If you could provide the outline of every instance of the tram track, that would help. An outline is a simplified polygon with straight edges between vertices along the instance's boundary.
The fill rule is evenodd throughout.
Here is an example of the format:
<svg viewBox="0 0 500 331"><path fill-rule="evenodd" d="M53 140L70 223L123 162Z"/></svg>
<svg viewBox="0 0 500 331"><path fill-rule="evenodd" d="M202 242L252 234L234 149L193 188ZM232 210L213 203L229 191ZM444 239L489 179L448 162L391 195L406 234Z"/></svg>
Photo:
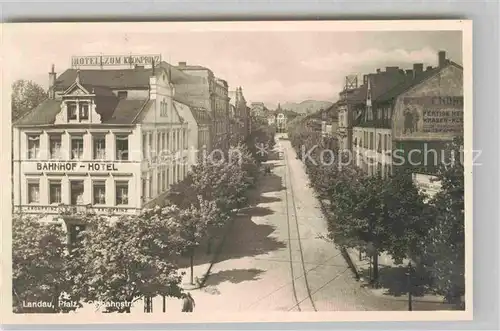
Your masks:
<svg viewBox="0 0 500 331"><path fill-rule="evenodd" d="M300 236L299 221L297 215L297 207L295 201L295 196L291 176L291 172L289 167L287 151L283 151L285 173L284 171L284 181L286 190L285 195L286 214L288 234L288 242L290 262L290 266L292 281L292 287L295 303L296 304L289 309L289 312L295 308L302 312L301 304L309 298L313 311L317 311L316 307L312 298L311 292L307 276L308 271L306 269L302 244ZM302 272L307 293L307 297L305 299L299 300L297 296L297 285L295 281L292 248L292 240L297 243L299 249ZM292 220L295 225L297 233L297 238L292 238L291 232L292 224ZM290 214L290 209L293 209L293 218ZM288 198L290 193L291 199Z"/></svg>

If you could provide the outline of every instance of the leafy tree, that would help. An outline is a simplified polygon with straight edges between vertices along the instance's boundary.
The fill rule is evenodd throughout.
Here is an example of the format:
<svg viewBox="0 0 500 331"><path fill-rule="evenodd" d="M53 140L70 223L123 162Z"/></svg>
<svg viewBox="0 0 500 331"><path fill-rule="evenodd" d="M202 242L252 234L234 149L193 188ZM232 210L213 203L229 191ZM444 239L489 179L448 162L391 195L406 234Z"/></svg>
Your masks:
<svg viewBox="0 0 500 331"><path fill-rule="evenodd" d="M78 255L78 263L84 267L84 271L78 280L85 302L93 302L122 303L118 305L106 305L106 312L129 312L133 302L142 297L152 297L158 295L180 297L181 293L180 283L181 279L176 265L170 261L184 250L186 244L180 235L184 225L179 222L178 216L180 212L178 208L174 206L144 210L138 217L125 215L114 221L97 216L90 219L84 232L81 249Z"/></svg>
<svg viewBox="0 0 500 331"><path fill-rule="evenodd" d="M13 295L14 311L20 313L49 313L66 312L77 308L63 302L68 301L63 294L70 292L69 269L69 263L70 259L67 254L65 241L66 239L65 232L60 223L44 223L38 218L27 216L17 216L13 218L12 233L13 269ZM22 303L41 302L52 303L51 307L30 308L24 307Z"/></svg>
<svg viewBox="0 0 500 331"><path fill-rule="evenodd" d="M178 223L182 225L180 231L180 236L185 243L186 249L190 257L190 283L194 285L193 274L193 265L195 250L197 246L199 246L202 240L206 236L210 226L216 226L220 219L221 214L215 203L203 200L199 196L199 203L197 207L193 205L184 209L176 209Z"/></svg>
<svg viewBox="0 0 500 331"><path fill-rule="evenodd" d="M424 262L429 269L434 281L434 286L438 293L442 294L451 302L458 302L460 298L465 292L465 238L464 227L465 223L464 212L464 167L460 156L463 156L463 137L456 137L448 148L448 155L454 155L454 162L444 162L440 164L437 177L441 184L441 190L429 202L432 209L433 223L421 247Z"/></svg>
<svg viewBox="0 0 500 331"><path fill-rule="evenodd" d="M373 282L378 279L378 255L382 252L387 252L400 263L403 258L409 257L426 233L426 214L422 213L425 209L423 198L409 177L384 178L377 176L365 176L356 181L345 177L340 177L335 187L332 191L332 202L331 207L334 215L330 225L331 237L338 244L365 250L370 246L373 259Z"/></svg>
<svg viewBox="0 0 500 331"><path fill-rule="evenodd" d="M47 94L41 86L34 82L26 80L21 79L16 81L12 84L12 102L11 106L12 116L12 121L14 122L26 113L34 108L47 98Z"/></svg>

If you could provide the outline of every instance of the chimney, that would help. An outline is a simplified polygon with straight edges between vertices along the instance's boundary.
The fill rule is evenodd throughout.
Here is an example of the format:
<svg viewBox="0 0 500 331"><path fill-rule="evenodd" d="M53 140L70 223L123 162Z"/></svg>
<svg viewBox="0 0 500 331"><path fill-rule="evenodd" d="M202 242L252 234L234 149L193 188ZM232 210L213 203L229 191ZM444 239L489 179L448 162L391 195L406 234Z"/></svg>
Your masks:
<svg viewBox="0 0 500 331"><path fill-rule="evenodd" d="M188 63L184 61L182 62L178 62L178 66L186 66L187 64Z"/></svg>
<svg viewBox="0 0 500 331"><path fill-rule="evenodd" d="M413 76L413 70L409 69L407 70L406 71L406 75L409 76Z"/></svg>
<svg viewBox="0 0 500 331"><path fill-rule="evenodd" d="M421 63L415 63L414 65L413 63L413 68L414 78L420 75L423 71L423 64Z"/></svg>
<svg viewBox="0 0 500 331"><path fill-rule="evenodd" d="M433 69L432 66L427 66L426 69L426 71L429 71Z"/></svg>
<svg viewBox="0 0 500 331"><path fill-rule="evenodd" d="M440 67L444 67L446 64L446 52L444 51L439 51L438 54L438 66Z"/></svg>
<svg viewBox="0 0 500 331"><path fill-rule="evenodd" d="M55 67L53 63L51 67L51 72L49 72L49 87L48 91L49 99L54 99L55 97L55 92L54 90L56 78Z"/></svg>
<svg viewBox="0 0 500 331"><path fill-rule="evenodd" d="M379 68L375 71L378 73L382 72L381 71Z"/></svg>
<svg viewBox="0 0 500 331"><path fill-rule="evenodd" d="M386 72L389 73L393 73L399 71L399 67L395 66L388 66L390 67L386 67Z"/></svg>
<svg viewBox="0 0 500 331"><path fill-rule="evenodd" d="M368 75L364 74L366 75L363 75L363 84L367 84L368 80Z"/></svg>

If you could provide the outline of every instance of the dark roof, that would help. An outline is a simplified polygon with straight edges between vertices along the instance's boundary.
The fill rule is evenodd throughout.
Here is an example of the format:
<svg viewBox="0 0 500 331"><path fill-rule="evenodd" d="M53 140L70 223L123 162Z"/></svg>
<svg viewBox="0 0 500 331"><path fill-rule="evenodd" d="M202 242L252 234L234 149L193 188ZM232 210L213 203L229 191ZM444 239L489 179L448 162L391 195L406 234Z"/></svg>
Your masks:
<svg viewBox="0 0 500 331"><path fill-rule="evenodd" d="M124 99L120 100L116 98L109 98L107 97L100 100L96 100L96 112L101 115L102 124L133 124L141 121L145 113L143 110L147 109L153 102L152 100L144 99ZM61 110L61 104L62 100L57 100L47 99L34 109L15 123L15 125L45 125L54 124L56 116Z"/></svg>
<svg viewBox="0 0 500 331"><path fill-rule="evenodd" d="M27 114L16 121L13 125L37 125L50 124L54 123L55 118L57 114L61 111L61 101L59 100L47 99L44 101Z"/></svg>
<svg viewBox="0 0 500 331"><path fill-rule="evenodd" d="M376 101L388 101L398 96L414 86L418 85L425 80L435 75L447 66L443 67L436 67L430 70L424 71L419 75L414 78L413 76L406 76L406 79L402 83L387 91L378 97ZM450 61L449 64L454 65L462 69L462 67Z"/></svg>
<svg viewBox="0 0 500 331"><path fill-rule="evenodd" d="M196 107L191 106L190 108L192 112L194 117L198 124L209 124L211 123L211 119L210 115L206 110L202 108Z"/></svg>
<svg viewBox="0 0 500 331"><path fill-rule="evenodd" d="M371 96L372 100L378 100L379 97L388 91L392 89L398 85L404 82L407 78L403 70L400 71L398 70L393 72L383 72L375 74L369 74L370 83L371 91Z"/></svg>
<svg viewBox="0 0 500 331"><path fill-rule="evenodd" d="M80 81L82 85L93 86L93 87L102 86L112 89L124 89L133 87L138 88L149 88L149 78L152 72L152 69L141 68L129 69L95 70L80 70ZM68 69L58 77L55 83L56 90L65 90L71 86L75 81L77 69Z"/></svg>
<svg viewBox="0 0 500 331"><path fill-rule="evenodd" d="M84 70L80 69L80 81L83 86L91 86L95 88L100 87L105 87L109 89L149 88L149 79L153 73L153 68L138 67L129 69L104 69ZM160 68L165 69L166 73L170 76L170 81L175 84L192 83L196 83L200 82L201 78L188 75L175 67L165 62L160 62L155 68L155 74ZM76 75L78 69L66 69L57 79L55 85L57 90L65 90L71 86L75 81Z"/></svg>
<svg viewBox="0 0 500 331"><path fill-rule="evenodd" d="M328 121L334 119L338 119L338 105L339 104L335 103L326 109L322 111L326 116L325 120Z"/></svg>
<svg viewBox="0 0 500 331"><path fill-rule="evenodd" d="M144 110L150 106L154 101L145 99L140 100L132 99L121 99L118 103L111 117L107 119L103 118L103 123L108 124L131 124L139 122L143 119L146 112Z"/></svg>
<svg viewBox="0 0 500 331"><path fill-rule="evenodd" d="M367 85L363 85L359 87L348 92L346 96L346 100L349 102L356 103L362 103L366 102L367 92Z"/></svg>

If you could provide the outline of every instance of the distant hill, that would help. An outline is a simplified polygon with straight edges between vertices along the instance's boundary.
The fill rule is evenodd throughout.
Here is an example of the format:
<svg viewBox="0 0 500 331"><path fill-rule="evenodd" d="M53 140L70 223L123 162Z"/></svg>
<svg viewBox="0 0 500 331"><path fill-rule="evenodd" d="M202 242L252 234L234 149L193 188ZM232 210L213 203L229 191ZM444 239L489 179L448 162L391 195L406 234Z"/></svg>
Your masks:
<svg viewBox="0 0 500 331"><path fill-rule="evenodd" d="M304 113L304 114L309 113L313 113L322 109L325 109L331 106L334 103L327 101L310 100L306 100L299 103L290 103L288 102L281 105L282 109L292 110L293 111L301 114Z"/></svg>

